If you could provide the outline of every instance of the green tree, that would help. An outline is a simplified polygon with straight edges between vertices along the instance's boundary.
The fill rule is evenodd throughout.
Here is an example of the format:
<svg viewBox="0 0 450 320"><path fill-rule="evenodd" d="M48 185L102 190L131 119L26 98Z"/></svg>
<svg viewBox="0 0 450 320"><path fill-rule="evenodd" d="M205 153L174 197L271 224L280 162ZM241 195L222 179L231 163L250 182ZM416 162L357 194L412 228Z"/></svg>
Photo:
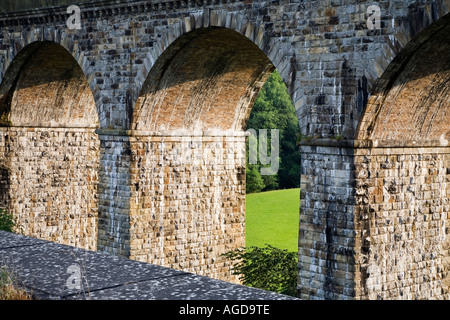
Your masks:
<svg viewBox="0 0 450 320"><path fill-rule="evenodd" d="M296 113L289 94L285 85L279 73L276 70L269 78L263 87L254 104L253 109L248 122L247 129L255 129L258 133L258 129L278 129L280 141L280 166L277 174L270 176L262 176L264 187L260 190L260 183L259 179L255 179L253 172L247 180L247 193L280 189L299 187L300 179L300 153L296 143L297 137L300 133ZM261 164L247 164L248 172L261 169ZM271 145L270 133L268 133L267 142L267 146ZM258 183L257 187L251 184ZM270 154L270 148L268 146L268 153Z"/></svg>
<svg viewBox="0 0 450 320"><path fill-rule="evenodd" d="M244 285L258 288L292 296L296 296L297 276L297 253L291 252L268 245L264 247L237 248L224 254L224 256L234 262L232 271L234 275L239 275Z"/></svg>
<svg viewBox="0 0 450 320"><path fill-rule="evenodd" d="M1 230L9 232L14 232L16 222L12 214L9 213L3 209L0 209L0 230Z"/></svg>
<svg viewBox="0 0 450 320"><path fill-rule="evenodd" d="M259 167L255 165L247 165L246 170L246 185L247 193L251 193L260 192L265 186L264 181L261 176L260 174Z"/></svg>

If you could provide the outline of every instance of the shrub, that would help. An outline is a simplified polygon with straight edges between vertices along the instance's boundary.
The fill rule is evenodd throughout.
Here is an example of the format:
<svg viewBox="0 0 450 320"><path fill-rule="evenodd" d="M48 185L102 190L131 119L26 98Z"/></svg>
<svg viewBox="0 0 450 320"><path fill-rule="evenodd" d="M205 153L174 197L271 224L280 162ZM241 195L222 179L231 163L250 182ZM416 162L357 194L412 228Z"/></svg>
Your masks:
<svg viewBox="0 0 450 320"><path fill-rule="evenodd" d="M228 252L223 255L233 261L232 273L235 275L240 275L240 279L244 285L258 288L292 296L296 296L297 276L297 253L291 252L268 245L265 247L258 247L238 248Z"/></svg>
<svg viewBox="0 0 450 320"><path fill-rule="evenodd" d="M0 230L6 231L9 232L14 232L15 226L16 226L16 222L12 214L9 213L3 209L0 209Z"/></svg>
<svg viewBox="0 0 450 320"><path fill-rule="evenodd" d="M20 286L18 282L16 281L14 276L7 266L2 266L0 269L0 300L33 300L33 296L24 288Z"/></svg>

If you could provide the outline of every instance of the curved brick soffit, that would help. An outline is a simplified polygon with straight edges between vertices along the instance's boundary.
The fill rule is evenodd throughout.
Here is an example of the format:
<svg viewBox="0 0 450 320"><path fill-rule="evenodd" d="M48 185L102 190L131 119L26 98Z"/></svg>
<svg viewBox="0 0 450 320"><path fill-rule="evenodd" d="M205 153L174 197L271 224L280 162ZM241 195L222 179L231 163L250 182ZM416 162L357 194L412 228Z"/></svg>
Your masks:
<svg viewBox="0 0 450 320"><path fill-rule="evenodd" d="M163 63L157 60L161 57L167 61L173 58L178 52L169 53L170 57L163 57L174 45L179 48L183 42L182 38L186 38L185 43L199 34L213 30L221 30L236 38L232 33L237 33L242 39L236 41L242 41L242 46L253 47L249 49L255 54L261 65L258 78L253 81L247 82L247 88L245 93L240 95L241 100L252 96L252 100L237 106L232 112L234 120L226 119L226 112L222 113L221 126L204 122L200 124L205 131L214 130L227 131L244 130L251 110L248 106L251 106L259 91L274 69L278 70L285 83L289 87L291 83L291 58L279 47L282 42L270 37L263 24L256 23L248 20L246 16L242 13L223 10L212 10L207 9L193 13L171 25L162 32L159 40L149 51L142 67L142 72L138 73L137 81L138 85L135 92L139 92L138 97L133 97L133 101L136 102L131 123L131 130L144 130L150 128L150 131L161 133L195 128L199 127L192 126L188 128L183 124L176 125L171 128L165 128L161 126L149 125L148 120L141 123L142 117L151 117L150 113L142 113L140 110L145 99L145 93L153 79L157 79L165 70L155 71L159 74L154 74L152 80L152 67L160 68ZM216 88L210 87L211 95ZM214 117L220 117L217 113Z"/></svg>
<svg viewBox="0 0 450 320"><path fill-rule="evenodd" d="M12 45L3 60L0 89L1 114L9 114L10 124L17 125L51 127L99 127L97 98L93 94L92 82L84 76L92 74L88 62L73 40L70 35L64 38L59 36L57 31L44 33L37 30L31 29ZM60 102L61 106L68 103L68 99L73 98L70 102L72 109L64 110L60 109L57 113L50 110L47 112L39 111L21 110L9 110L10 106L4 104L12 104L10 100L18 98L14 93L18 86L23 88L31 85L24 74L40 77L38 73L44 70L33 69L33 59L46 54L40 50L46 47L53 46L52 51L58 52L63 61L64 67L70 68L69 81L62 81L58 88L53 88L51 95ZM31 120L29 116L36 119L39 113L48 115L53 113L55 119L41 119L37 121ZM31 90L27 90L28 100L25 104L34 104ZM78 92L74 95L67 89L70 85L74 86L73 90ZM58 78L67 78L67 74L58 74ZM81 110L76 107L80 105L89 106ZM65 93L61 97L57 97L61 90ZM52 91L50 85L47 90ZM23 104L23 100L17 104ZM95 106L96 111L91 110ZM46 79L51 81L54 79Z"/></svg>
<svg viewBox="0 0 450 320"><path fill-rule="evenodd" d="M264 24L249 21L245 15L239 12L232 12L224 10L212 10L207 8L195 12L162 30L161 36L154 46L150 48L141 68L138 72L129 103L133 109L147 77L152 67L160 55L178 38L194 30L210 27L221 27L234 30L245 36L264 52L279 72L289 89L291 75L291 58L280 54L281 52L278 41L268 37L267 33L264 29ZM101 92L97 87L95 79L95 70L90 66L90 62L78 46L73 33L62 34L59 30L60 25L56 25L54 30L37 28L33 28L23 31L22 36L11 46L3 60L0 72L1 80L5 80L7 73L12 72L10 68L16 71L20 66L14 66L13 61L20 52L32 43L42 41L49 41L58 43L68 51L78 63L85 74L94 97L99 114L101 114Z"/></svg>
<svg viewBox="0 0 450 320"><path fill-rule="evenodd" d="M397 31L394 35L389 37L387 42L383 45L379 56L369 64L368 70L369 78L368 80L369 84L368 100L360 118L356 132L355 140L365 141L371 145L375 143L369 140L373 138L374 131L373 130L376 124L379 112L384 102L396 80L398 80L408 63L421 46L427 43L432 37L446 26L450 25L450 6L442 1L436 1L441 4L436 6L434 1L428 8L423 7L419 10L414 6L410 6L410 11L405 19L400 24ZM402 144L417 143L414 139L410 141L407 137L397 138L395 142L392 138L384 141L379 141L380 145L398 143L399 138L405 140ZM446 145L445 141L421 141L424 143L428 143L440 145Z"/></svg>

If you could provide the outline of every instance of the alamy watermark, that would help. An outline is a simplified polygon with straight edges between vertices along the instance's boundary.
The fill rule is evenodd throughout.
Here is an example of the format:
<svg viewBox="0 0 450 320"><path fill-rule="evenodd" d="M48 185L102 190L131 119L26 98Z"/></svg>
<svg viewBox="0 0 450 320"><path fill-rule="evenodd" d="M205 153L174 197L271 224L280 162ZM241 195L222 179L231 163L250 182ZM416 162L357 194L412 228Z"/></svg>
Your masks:
<svg viewBox="0 0 450 320"><path fill-rule="evenodd" d="M367 8L367 13L369 16L367 20L366 19L367 28L371 30L377 29L381 29L381 8L376 5L372 5Z"/></svg>
<svg viewBox="0 0 450 320"><path fill-rule="evenodd" d="M67 280L66 282L66 286L68 289L75 290L81 290L82 280L81 271L81 267L76 264L72 264L74 265L70 265L67 269L67 273L71 274Z"/></svg>
<svg viewBox="0 0 450 320"><path fill-rule="evenodd" d="M75 5L72 5L68 7L66 13L71 14L69 18L67 19L66 24L69 30L77 29L77 30L81 29L81 10L79 6Z"/></svg>
<svg viewBox="0 0 450 320"><path fill-rule="evenodd" d="M173 139L162 139L158 148L163 152L159 153L158 163L163 166L186 166L221 165L225 166L245 163L246 158L245 145L245 141L234 136L222 135L211 136L209 135L203 135L201 131L193 131L192 135L188 134L178 136L176 139L178 142L174 144ZM261 129L257 131L253 129L246 130L249 144L248 156L250 164L261 164L260 175L276 175L279 169L279 161L280 146L279 141L280 135L278 129Z"/></svg>
<svg viewBox="0 0 450 320"><path fill-rule="evenodd" d="M65 287L71 291L75 291L79 294L83 294L86 299L90 299L90 294L89 285L86 272L86 260L82 261L76 257L76 259L80 262L69 265L66 271L70 276L66 278Z"/></svg>
<svg viewBox="0 0 450 320"><path fill-rule="evenodd" d="M249 164L258 164L258 155L259 157L259 161L261 165L260 172L261 175L273 175L277 174L279 167L279 129L271 129L271 138L270 140L271 144L270 153L270 157L268 154L268 135L267 137L268 129L259 129L259 140L257 133L255 129L249 129L246 131L250 134L249 139ZM267 167L264 165L269 165L271 166Z"/></svg>

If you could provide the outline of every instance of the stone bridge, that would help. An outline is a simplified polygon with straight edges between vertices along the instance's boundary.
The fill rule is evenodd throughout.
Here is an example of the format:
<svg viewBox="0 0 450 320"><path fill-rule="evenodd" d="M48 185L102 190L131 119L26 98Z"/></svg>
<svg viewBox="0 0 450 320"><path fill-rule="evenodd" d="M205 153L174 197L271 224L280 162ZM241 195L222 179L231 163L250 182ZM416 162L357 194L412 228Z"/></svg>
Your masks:
<svg viewBox="0 0 450 320"><path fill-rule="evenodd" d="M245 244L245 131L252 104L269 75L276 68L286 83L297 113L302 136L300 147L302 155L299 234L298 293L302 299L449 299L450 140L450 0L271 0L127 0L35 0L25 1L3 0L0 5L0 198L1 206L13 213L23 234L91 250L104 252L235 282L222 253Z"/></svg>

